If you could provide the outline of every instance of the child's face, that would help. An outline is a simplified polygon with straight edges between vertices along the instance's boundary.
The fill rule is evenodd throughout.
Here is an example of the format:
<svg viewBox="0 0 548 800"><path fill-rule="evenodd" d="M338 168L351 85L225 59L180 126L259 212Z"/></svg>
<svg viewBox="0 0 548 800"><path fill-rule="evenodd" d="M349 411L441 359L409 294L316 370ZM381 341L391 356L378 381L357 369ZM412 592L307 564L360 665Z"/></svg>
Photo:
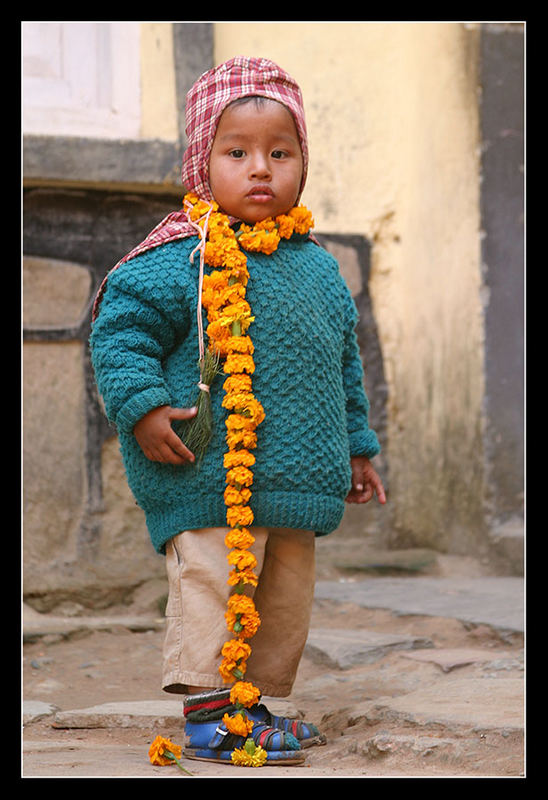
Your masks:
<svg viewBox="0 0 548 800"><path fill-rule="evenodd" d="M274 101L268 101L258 107L252 99L249 103L227 107L221 116L212 148L209 165L209 180L213 196L223 212L252 224L268 217L285 213L293 207L299 194L303 170L303 162L299 139L292 115L283 105Z"/></svg>

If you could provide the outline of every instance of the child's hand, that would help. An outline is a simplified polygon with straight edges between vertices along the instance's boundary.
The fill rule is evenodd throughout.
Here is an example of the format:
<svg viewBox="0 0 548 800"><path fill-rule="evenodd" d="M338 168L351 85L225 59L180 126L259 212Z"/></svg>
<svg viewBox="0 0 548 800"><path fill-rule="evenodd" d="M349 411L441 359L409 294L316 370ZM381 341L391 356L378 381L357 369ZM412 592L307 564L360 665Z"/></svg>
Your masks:
<svg viewBox="0 0 548 800"><path fill-rule="evenodd" d="M346 498L346 502L353 503L367 503L376 493L379 503L386 504L386 497L383 485L378 475L369 460L364 457L351 457L352 479L352 488Z"/></svg>
<svg viewBox="0 0 548 800"><path fill-rule="evenodd" d="M193 454L183 443L171 426L172 420L184 420L195 416L197 409L173 408L169 406L161 406L147 413L134 427L133 432L146 457L153 461L178 465L187 462L194 462L195 458Z"/></svg>

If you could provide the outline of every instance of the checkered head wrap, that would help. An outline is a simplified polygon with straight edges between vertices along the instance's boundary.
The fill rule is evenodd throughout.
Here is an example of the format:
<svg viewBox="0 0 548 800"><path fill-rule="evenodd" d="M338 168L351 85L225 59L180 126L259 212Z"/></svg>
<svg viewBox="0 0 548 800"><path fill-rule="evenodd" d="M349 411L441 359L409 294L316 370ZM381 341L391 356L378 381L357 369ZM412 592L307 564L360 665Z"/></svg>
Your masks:
<svg viewBox="0 0 548 800"><path fill-rule="evenodd" d="M289 74L268 59L238 56L204 73L196 82L187 94L186 111L186 131L188 143L183 159L182 180L185 192L192 192L205 201L212 202L213 198L209 184L209 159L218 124L222 113L230 103L240 98L257 95L275 100L287 107L294 119L301 146L303 161L303 173L299 196L302 192L306 181L308 165L308 144L302 95L298 85ZM168 214L152 231L147 237L111 269L101 284L93 305L92 320L96 319L108 277L117 268L130 259L152 248L171 241L196 235L196 226L190 224L185 209Z"/></svg>
<svg viewBox="0 0 548 800"><path fill-rule="evenodd" d="M302 95L299 87L292 77L269 59L238 56L203 74L188 93L186 109L186 130L188 146L183 158L182 179L185 190L194 192L202 199L211 202L213 198L209 184L209 160L212 146L221 114L231 102L246 96L262 96L279 102L289 109L294 119L300 142L303 160L303 175L300 190L301 195L306 180L308 161L307 135Z"/></svg>

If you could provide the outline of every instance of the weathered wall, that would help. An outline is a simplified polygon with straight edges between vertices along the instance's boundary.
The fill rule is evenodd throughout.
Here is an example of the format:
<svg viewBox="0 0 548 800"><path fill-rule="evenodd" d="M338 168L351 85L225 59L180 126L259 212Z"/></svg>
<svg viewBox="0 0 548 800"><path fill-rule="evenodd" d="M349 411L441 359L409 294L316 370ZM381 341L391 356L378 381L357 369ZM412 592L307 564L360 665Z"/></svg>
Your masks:
<svg viewBox="0 0 548 800"><path fill-rule="evenodd" d="M216 25L216 61L221 61L238 51L250 55L260 52L287 66L302 86L311 133L311 177L303 199L314 209L319 230L363 235L372 243L372 267L369 285L379 332L388 389L387 429L393 540L468 553L482 536L483 468L482 424L483 374L479 185L478 70L479 30L456 24L395 24L377 23L294 25L260 24Z"/></svg>

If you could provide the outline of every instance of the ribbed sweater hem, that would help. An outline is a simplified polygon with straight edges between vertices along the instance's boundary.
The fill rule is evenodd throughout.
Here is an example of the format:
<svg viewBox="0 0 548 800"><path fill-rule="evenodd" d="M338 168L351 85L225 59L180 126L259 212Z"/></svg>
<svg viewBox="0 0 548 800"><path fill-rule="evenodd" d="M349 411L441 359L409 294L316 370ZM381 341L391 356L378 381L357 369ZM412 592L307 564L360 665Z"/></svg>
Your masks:
<svg viewBox="0 0 548 800"><path fill-rule="evenodd" d="M253 493L250 505L254 513L253 525L271 528L287 528L311 530L318 536L328 535L338 527L342 519L344 511L344 501L336 497L322 495L281 492L258 492ZM146 520L152 543L157 552L164 553L166 541L185 530L194 530L205 528L226 526L226 508L223 498L215 495L205 498L201 495L193 497L187 494L184 505L173 507L149 508L145 509Z"/></svg>

